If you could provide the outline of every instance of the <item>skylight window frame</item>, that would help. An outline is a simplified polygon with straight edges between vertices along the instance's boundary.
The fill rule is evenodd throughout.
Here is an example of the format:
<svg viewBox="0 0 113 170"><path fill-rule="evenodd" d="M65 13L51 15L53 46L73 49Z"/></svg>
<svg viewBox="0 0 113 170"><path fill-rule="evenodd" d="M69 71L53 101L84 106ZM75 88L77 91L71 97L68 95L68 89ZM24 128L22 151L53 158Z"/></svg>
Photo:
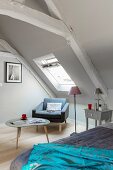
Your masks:
<svg viewBox="0 0 113 170"><path fill-rule="evenodd" d="M58 59L53 55L55 54L49 54L49 55L42 57L34 59L34 61L41 70L53 85L58 91L69 91L70 88L75 85L75 84L71 78L63 67L59 62ZM55 65L53 64L58 64L63 70L67 75L72 82L73 83L60 83L57 79L50 71L49 69L48 71L48 68L53 67L55 67L51 65ZM49 61L52 59L53 59L57 60L54 62L46 62Z"/></svg>
<svg viewBox="0 0 113 170"><path fill-rule="evenodd" d="M71 80L70 76L67 73L64 68L62 67L62 65L59 63L59 67L61 67L65 73L67 74L67 76L69 76L70 80L71 80L71 83L66 83L65 81L64 83L60 83L65 80L64 79L63 80L60 80L60 79L58 80L58 78L56 78L56 76L53 75L49 69L49 68L51 68L51 67L57 67L57 66L48 66L49 67L43 68L43 69L46 69L57 82L58 84L60 84L60 85L74 85L74 82ZM58 69L57 71L59 71ZM60 81L61 81L61 82Z"/></svg>

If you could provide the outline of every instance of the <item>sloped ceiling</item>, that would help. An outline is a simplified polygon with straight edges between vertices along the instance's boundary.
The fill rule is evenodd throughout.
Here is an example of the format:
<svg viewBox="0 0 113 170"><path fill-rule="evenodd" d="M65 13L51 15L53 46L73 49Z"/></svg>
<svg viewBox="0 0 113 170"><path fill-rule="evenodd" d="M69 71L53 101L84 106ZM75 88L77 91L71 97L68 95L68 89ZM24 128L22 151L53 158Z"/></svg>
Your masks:
<svg viewBox="0 0 113 170"><path fill-rule="evenodd" d="M13 4L18 5L18 4L27 6L28 7L39 11L44 13L48 15L50 15L50 13L46 4L44 1L45 0L10 0L10 3Z"/></svg>
<svg viewBox="0 0 113 170"><path fill-rule="evenodd" d="M18 20L16 20L6 16L0 16L0 28L1 32L5 39L7 41L21 54L37 73L45 82L52 90L58 97L60 93L58 93L52 85L44 75L38 68L33 61L33 59L42 56L46 55L50 53L54 53L55 55L69 74L75 83L75 84L79 86L83 92L83 94L89 96L93 96L94 94L94 90L95 88L85 71L77 58L70 47L64 39L56 35L26 23Z"/></svg>
<svg viewBox="0 0 113 170"><path fill-rule="evenodd" d="M112 77L113 73L113 21L112 23L113 15L113 1L111 0L63 0L57 1L59 0L53 0L53 1L57 7L61 14L65 23L73 28L75 36L77 40L85 50L91 59L103 80L107 88L112 89L113 89L113 81Z"/></svg>
<svg viewBox="0 0 113 170"><path fill-rule="evenodd" d="M35 0L25 0L24 4L29 7L33 9L39 10L39 11L44 13L48 15L50 15L49 10L48 12L48 8L46 4L43 0L37 0L39 1Z"/></svg>

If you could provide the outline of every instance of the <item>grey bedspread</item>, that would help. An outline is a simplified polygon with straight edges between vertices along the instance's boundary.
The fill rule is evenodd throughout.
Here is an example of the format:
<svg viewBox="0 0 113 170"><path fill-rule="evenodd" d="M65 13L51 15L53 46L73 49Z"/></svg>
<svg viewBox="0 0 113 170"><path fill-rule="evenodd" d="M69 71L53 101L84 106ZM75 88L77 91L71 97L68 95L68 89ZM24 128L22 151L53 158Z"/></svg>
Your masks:
<svg viewBox="0 0 113 170"><path fill-rule="evenodd" d="M76 134L74 134L68 137L54 142L54 143L67 144L79 146L84 146L100 148L113 149L113 129L111 129L104 127L98 127L94 128L84 132ZM21 154L13 161L10 167L10 170L21 170L22 165L26 164L27 161L30 153L32 149L28 150L28 151Z"/></svg>

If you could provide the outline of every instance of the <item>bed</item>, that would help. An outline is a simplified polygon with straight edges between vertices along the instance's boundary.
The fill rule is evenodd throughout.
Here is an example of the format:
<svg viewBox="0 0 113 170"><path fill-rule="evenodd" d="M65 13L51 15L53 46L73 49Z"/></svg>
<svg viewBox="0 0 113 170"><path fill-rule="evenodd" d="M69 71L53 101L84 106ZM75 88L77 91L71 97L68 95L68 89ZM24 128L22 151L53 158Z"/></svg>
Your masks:
<svg viewBox="0 0 113 170"><path fill-rule="evenodd" d="M81 133L75 134L70 135L70 136L59 140L52 143L64 144L80 146L94 147L96 148L113 149L113 123L108 123L110 124L104 127L102 126L97 127ZM29 149L29 150L21 154L11 163L10 170L20 170L23 165L27 163L28 158L32 150L33 149Z"/></svg>

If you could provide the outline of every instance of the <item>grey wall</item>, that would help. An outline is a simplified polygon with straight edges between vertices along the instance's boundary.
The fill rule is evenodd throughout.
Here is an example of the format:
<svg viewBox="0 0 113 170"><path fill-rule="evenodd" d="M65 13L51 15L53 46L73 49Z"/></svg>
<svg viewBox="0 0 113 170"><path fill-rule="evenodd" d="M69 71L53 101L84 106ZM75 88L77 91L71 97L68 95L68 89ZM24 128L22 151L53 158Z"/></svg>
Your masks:
<svg viewBox="0 0 113 170"><path fill-rule="evenodd" d="M77 130L79 129L79 125L82 125L83 126L83 130L86 130L86 124L85 113L84 109L88 108L87 107L87 105L85 104L77 104L76 107L76 116ZM74 119L75 115L74 107L73 103L70 103L70 109L69 110L70 114L70 118L73 119ZM95 127L95 121L93 119L89 119L89 128L91 128Z"/></svg>
<svg viewBox="0 0 113 170"><path fill-rule="evenodd" d="M113 109L113 89L109 89L108 92L108 97L107 102L108 106L112 111Z"/></svg>
<svg viewBox="0 0 113 170"><path fill-rule="evenodd" d="M0 87L0 123L3 122L7 121L9 119L19 117L22 113L26 113L27 115L31 115L31 110L38 104L42 101L44 97L49 97L47 93L45 91L35 79L29 72L26 68L23 67L22 78L22 83L6 83L4 82L5 70L5 62L19 62L15 59L4 57L0 57L0 82L4 86Z"/></svg>
<svg viewBox="0 0 113 170"><path fill-rule="evenodd" d="M84 96L84 94L80 94L82 95L77 95L76 98L76 115L77 125L84 125L82 126L86 127L85 110L87 107L88 109L88 103L91 103L93 106L94 109L95 99L93 98L95 98L93 94L92 98L87 96ZM70 105L69 107L69 111L70 115L69 117L72 119L76 118L75 117L74 102L74 96L70 96L68 97ZM90 119L89 121L89 125L91 125L88 127L94 127L94 120Z"/></svg>

